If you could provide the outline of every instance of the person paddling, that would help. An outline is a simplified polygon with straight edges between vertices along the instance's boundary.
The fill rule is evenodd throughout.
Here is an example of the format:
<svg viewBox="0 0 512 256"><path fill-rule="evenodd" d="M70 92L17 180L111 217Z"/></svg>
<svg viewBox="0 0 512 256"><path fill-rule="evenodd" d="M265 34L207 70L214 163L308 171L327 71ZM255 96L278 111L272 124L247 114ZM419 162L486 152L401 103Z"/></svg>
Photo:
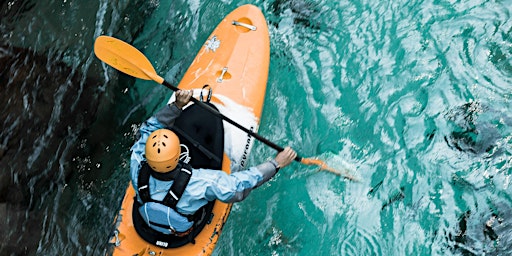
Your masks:
<svg viewBox="0 0 512 256"><path fill-rule="evenodd" d="M131 160L130 164L131 180L137 195L134 209L142 218L146 224L154 230L165 235L185 236L189 234L194 225L194 214L202 207L211 201L218 200L227 203L239 202L245 199L251 191L271 179L280 169L289 165L298 154L288 146L273 159L239 172L228 174L220 170L204 169L195 169L186 163L179 160L181 151L179 138L170 130L181 113L183 107L188 104L192 96L192 92L180 90L176 92L176 100L172 103L165 106L141 125L137 140L131 148Z"/></svg>

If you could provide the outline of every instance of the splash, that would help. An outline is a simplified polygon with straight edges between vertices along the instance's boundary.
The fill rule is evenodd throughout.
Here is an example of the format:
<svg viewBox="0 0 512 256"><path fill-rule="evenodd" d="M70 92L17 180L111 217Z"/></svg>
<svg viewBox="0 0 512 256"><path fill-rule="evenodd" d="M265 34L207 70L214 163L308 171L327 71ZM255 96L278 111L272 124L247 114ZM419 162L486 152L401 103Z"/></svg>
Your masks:
<svg viewBox="0 0 512 256"><path fill-rule="evenodd" d="M307 165L315 165L319 167L319 171L327 171L329 172L353 181L359 182L360 179L353 175L355 167L351 166L339 155L335 155L331 153L325 153L318 158L304 158L300 162ZM319 158L326 159L331 164L328 164L324 161L320 160Z"/></svg>

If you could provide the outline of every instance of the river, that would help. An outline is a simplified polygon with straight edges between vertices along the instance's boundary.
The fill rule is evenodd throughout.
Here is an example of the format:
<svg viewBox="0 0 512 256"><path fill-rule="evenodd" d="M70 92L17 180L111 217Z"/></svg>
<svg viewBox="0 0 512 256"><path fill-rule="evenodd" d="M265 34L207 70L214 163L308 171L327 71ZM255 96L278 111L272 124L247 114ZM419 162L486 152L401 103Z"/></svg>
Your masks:
<svg viewBox="0 0 512 256"><path fill-rule="evenodd" d="M271 61L265 105L259 133L280 145L290 145L304 156L317 157L360 178L358 183L296 163L284 169L270 182L254 191L244 202L235 203L214 255L512 255L512 113L512 0L331 1L327 0L214 1L210 0L176 1L141 0L49 1L13 0L0 3L0 80L2 89L0 147L0 217L0 255L101 255L107 253L114 220L128 182L129 149L139 124L154 113L172 93L151 81L135 80L108 67L96 59L92 50L94 39L100 35L109 35L128 41L146 54L162 77L176 85L208 35L223 17L238 6L249 3L259 6L268 21L271 42ZM275 154L271 148L256 142L248 163L257 164Z"/></svg>

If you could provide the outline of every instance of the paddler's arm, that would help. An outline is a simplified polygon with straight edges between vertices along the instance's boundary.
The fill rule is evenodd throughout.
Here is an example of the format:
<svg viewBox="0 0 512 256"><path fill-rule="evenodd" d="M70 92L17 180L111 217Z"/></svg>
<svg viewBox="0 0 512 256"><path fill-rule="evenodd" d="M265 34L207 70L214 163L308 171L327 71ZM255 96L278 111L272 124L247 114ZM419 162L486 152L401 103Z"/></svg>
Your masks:
<svg viewBox="0 0 512 256"><path fill-rule="evenodd" d="M283 151L279 152L273 160L263 163L259 165L240 172L236 172L229 175L223 172L216 171L210 175L209 180L211 183L205 186L206 190L205 195L208 200L212 200L217 199L223 202L230 203L242 201L247 197L252 190L260 186L272 178L279 170L279 169L288 166L293 161L297 154L293 149L286 147Z"/></svg>
<svg viewBox="0 0 512 256"><path fill-rule="evenodd" d="M263 179L258 183L256 187L258 187L269 180L282 168L287 166L294 160L297 155L295 151L289 147L286 147L285 149L277 154L275 158L267 162L261 164L256 167L262 175Z"/></svg>
<svg viewBox="0 0 512 256"><path fill-rule="evenodd" d="M176 101L172 103L165 106L156 113L154 117L166 128L170 128L173 126L176 119L181 113L183 107L189 103L192 96L192 91L186 90L180 90L176 92Z"/></svg>

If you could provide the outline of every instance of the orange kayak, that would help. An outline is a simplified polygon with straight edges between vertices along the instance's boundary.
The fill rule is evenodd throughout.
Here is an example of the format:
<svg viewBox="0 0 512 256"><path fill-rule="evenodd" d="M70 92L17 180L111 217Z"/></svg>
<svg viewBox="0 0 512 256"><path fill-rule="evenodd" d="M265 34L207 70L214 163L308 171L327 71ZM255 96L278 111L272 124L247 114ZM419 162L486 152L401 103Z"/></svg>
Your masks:
<svg viewBox="0 0 512 256"><path fill-rule="evenodd" d="M268 75L270 52L269 37L267 23L261 11L253 5L243 5L230 13L219 23L200 50L179 84L177 88L194 91L194 97L206 99L210 94L211 102L222 114L256 133L258 128L262 112ZM136 231L133 223L132 214L135 192L131 184L127 188L121 208L116 220L116 230L111 242L114 244L113 255L210 255L214 250L220 235L231 209L231 204L227 204L217 201L214 205L211 219L194 239L195 243L191 243L175 248L165 248L146 242ZM224 148L222 159L222 171L229 173L240 170L244 167L254 139L250 136L227 122L223 122Z"/></svg>

